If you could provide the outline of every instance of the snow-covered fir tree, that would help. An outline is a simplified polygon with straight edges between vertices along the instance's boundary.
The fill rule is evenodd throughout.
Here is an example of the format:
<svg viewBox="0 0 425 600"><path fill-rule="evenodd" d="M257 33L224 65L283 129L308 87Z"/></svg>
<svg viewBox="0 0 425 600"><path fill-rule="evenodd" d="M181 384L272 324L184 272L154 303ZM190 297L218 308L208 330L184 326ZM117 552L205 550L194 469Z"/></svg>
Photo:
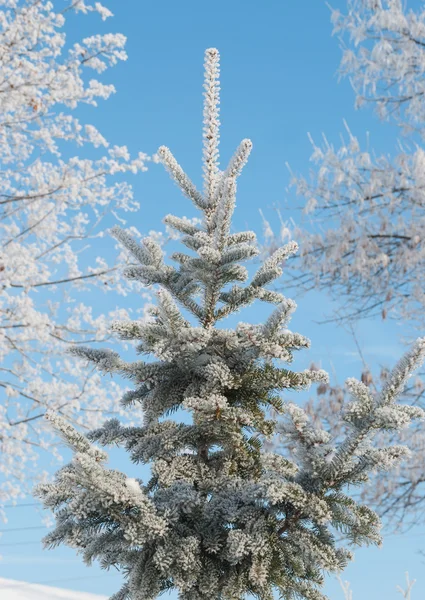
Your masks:
<svg viewBox="0 0 425 600"><path fill-rule="evenodd" d="M74 354L89 360L105 373L120 373L136 384L122 399L129 412L136 403L143 407L144 423L127 428L114 419L85 437L55 413L48 418L75 452L73 460L56 474L55 482L39 486L36 493L56 515L56 528L44 539L47 547L63 543L79 550L87 564L96 558L104 568L115 566L123 572L126 581L113 600L149 600L174 587L183 600L240 599L249 594L272 600L274 590L286 599L323 600L320 590L325 573L341 571L352 555L335 541L335 530L342 530L354 544L380 543L379 520L371 509L354 501L346 492L346 486L366 482L370 469L389 467L406 455L405 447L374 448L370 442L375 431L400 428L424 414L419 408L399 405L395 402L409 374L422 362L425 354L425 339L420 339L396 367L379 395L372 397L367 387L355 379L348 380L352 398L342 417L351 426L346 438L337 445L324 430L311 425L304 410L280 394L307 388L313 382L327 382L328 376L323 370L291 371L285 364L292 361L294 351L310 346L308 339L285 328L296 304L266 287L282 274L281 263L298 248L293 242L275 251L250 278L242 263L258 253L254 232L230 232L237 180L252 148L250 140L243 140L225 171L219 171L219 56L216 49L206 50L204 125L204 191L198 191L166 147L159 148L160 159L183 192L203 214L199 227L177 216L166 216L166 223L184 235L182 242L189 250L171 255L177 266L165 264L160 247L149 237L140 245L126 232L116 227L113 232L140 264L126 269L126 276L159 287L157 304L150 321L117 322L113 328L122 339L137 340L139 354L153 356L155 360L125 362L113 351L76 348ZM99 446L124 446L135 463L151 465L151 476L147 483L106 467L107 455ZM234 330L220 326L224 318L257 300L277 305L265 323L256 325L240 322ZM262 441L273 436L277 427L272 412L282 414L280 428L293 448L292 460L265 450ZM191 417L184 421L170 418L175 409L184 409Z"/></svg>

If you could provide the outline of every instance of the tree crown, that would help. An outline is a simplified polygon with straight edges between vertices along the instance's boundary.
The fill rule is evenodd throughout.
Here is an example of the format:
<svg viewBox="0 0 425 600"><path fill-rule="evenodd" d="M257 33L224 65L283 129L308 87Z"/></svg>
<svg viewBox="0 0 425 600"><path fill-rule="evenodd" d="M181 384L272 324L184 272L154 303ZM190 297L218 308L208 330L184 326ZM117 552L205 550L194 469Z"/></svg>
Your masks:
<svg viewBox="0 0 425 600"><path fill-rule="evenodd" d="M335 529L343 530L353 543L379 543L379 519L368 507L358 504L343 491L347 485L363 483L373 467L388 468L406 454L402 446L376 450L368 444L374 431L401 427L423 414L420 409L398 406L395 401L407 377L425 355L425 340L420 340L396 368L379 396L374 398L360 381L348 380L353 399L343 415L352 429L337 446L323 429L312 427L302 407L282 401L281 392L306 388L313 382L327 382L327 374L319 369L295 372L280 365L292 362L294 350L309 347L308 339L285 328L296 303L265 287L282 274L281 264L297 247L291 242L268 257L248 282L248 271L240 263L258 254L253 232L231 233L231 220L235 204L236 183L251 149L251 141L243 140L224 172L218 169L219 54L215 49L206 50L204 128L204 193L198 191L166 147L159 148L159 157L183 192L203 214L201 227L174 216L166 216L166 222L185 236L181 240L190 252L171 255L178 267L166 265L161 248L149 237L140 245L126 232L116 227L112 232L140 263L126 270L127 277L160 287L151 320L116 322L112 328L122 338L138 341L138 352L155 356L155 361L125 362L113 351L78 348L73 353L91 360L104 372L123 374L135 383L135 389L125 394L122 402L129 407L136 403L143 407L144 423L137 427L125 427L113 419L85 438L55 414L49 418L76 453L70 465L58 472L54 483L39 487L37 493L56 514L57 528L45 538L48 546L64 542L79 549L87 563L98 557L103 567L118 566L126 574L126 582L114 600L154 598L166 589L176 588L184 600L203 600L209 597L235 599L250 593L264 599L271 600L276 588L285 599L323 600L320 590L324 572L343 569L352 554L335 543ZM125 446L134 462L151 464L151 476L147 484L104 466L108 455L95 444ZM216 323L257 299L278 305L264 324L239 323L235 329L218 328ZM278 430L271 409L283 415L278 429L294 447L294 461L264 450L260 443ZM188 411L189 423L167 418L179 407Z"/></svg>

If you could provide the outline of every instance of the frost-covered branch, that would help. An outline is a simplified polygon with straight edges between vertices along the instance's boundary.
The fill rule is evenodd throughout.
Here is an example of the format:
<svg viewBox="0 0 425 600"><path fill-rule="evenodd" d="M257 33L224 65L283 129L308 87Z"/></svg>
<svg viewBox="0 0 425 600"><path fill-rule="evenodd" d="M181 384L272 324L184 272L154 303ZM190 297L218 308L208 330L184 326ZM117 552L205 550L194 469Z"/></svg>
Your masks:
<svg viewBox="0 0 425 600"><path fill-rule="evenodd" d="M425 12L423 6L416 10L408 9L402 0L348 0L347 5L348 10L342 13L338 10L332 10L333 30L342 38L348 38L351 44L345 49L341 65L341 74L349 77L356 92L358 106L367 103L374 103L381 118L394 117L404 128L406 132L418 131L423 138L425 131Z"/></svg>
<svg viewBox="0 0 425 600"><path fill-rule="evenodd" d="M410 450L409 459L401 462L397 468L391 471L377 470L368 484L364 486L360 494L361 499L375 510L390 528L397 531L405 530L423 521L425 513L425 480L423 467L425 454L424 431L424 421L417 421L413 426L396 432L390 431L378 437L377 443L406 444ZM334 439L340 439L347 428L340 416L349 400L349 389L347 385L341 385L325 383L317 386L317 394L310 399L306 406L306 410L315 425L322 423ZM423 377L417 376L407 382L401 398L406 411L423 406ZM384 367L375 378L367 367L361 374L361 381L368 389L370 394L374 395L380 387L385 387L388 381L389 371Z"/></svg>
<svg viewBox="0 0 425 600"><path fill-rule="evenodd" d="M366 317L401 318L420 327L424 322L425 295L421 282L425 274L425 211L425 152L419 147L411 155L407 149L394 160L384 156L377 157L361 148L357 139L350 133L346 144L337 149L325 141L321 146L313 144L315 166L309 177L293 177L293 183L302 201L301 207L311 225L298 225L293 232L302 243L299 261L288 262L288 283L301 290L318 289L329 291L332 296L341 300L341 307L334 319L338 321L351 321Z"/></svg>
<svg viewBox="0 0 425 600"><path fill-rule="evenodd" d="M322 143L313 142L312 168L309 177L293 175L292 181L300 198L300 205L305 217L291 228L283 226L284 237L290 231L300 242L300 256L286 265L285 291L290 286L300 291L326 290L338 304L336 312L325 320L349 325L360 319L373 318L402 320L409 334L423 330L425 310L424 280L425 276L425 212L425 156L421 140L416 144L411 141L398 142L396 154L379 155L370 150L369 139L362 144L346 125L347 139L337 148L324 137ZM424 132L424 124L425 14L423 7L409 11L400 0L349 0L346 11L332 11L336 31L346 43L341 69L342 73L349 76L357 93L358 102L374 103L383 117L393 117L404 126L404 133ZM424 499L423 464L425 460L424 424L402 432L401 438L413 449L412 459L391 474L380 473L366 492L368 498L393 525L410 525L424 518ZM329 421L331 427L340 427L339 415L329 413L329 406L339 404L334 400L344 395L344 388L329 388L318 405L319 413ZM423 383L417 377L415 385L408 385L403 395L403 402L415 406L424 404ZM269 252L280 240L265 221Z"/></svg>
<svg viewBox="0 0 425 600"><path fill-rule="evenodd" d="M85 1L56 3L30 0L7 0L0 2L0 370L0 506L28 492L33 478L43 476L37 465L38 454L49 446L53 436L40 416L51 410L56 411L77 425L88 429L98 424L102 413L115 414L121 410L119 403L120 388L115 382L102 389L99 376L64 353L69 346L104 341L110 337L109 324L114 318L127 315L127 311L117 311L109 315L95 312L81 301L80 293L87 289L100 294L112 288L123 295L137 284L119 282L118 266L129 261L124 251L111 263L95 256L97 241L104 233L104 217L111 213L122 220L126 213L138 209L127 175L145 171L148 157L142 152L132 158L126 147L112 146L93 125L78 120L78 107L89 104L95 106L115 93L114 86L103 81L105 71L126 59L125 37L118 33L87 35L84 40L71 44L67 38L67 16L72 11L83 14L96 13L104 20L113 14L99 2Z"/></svg>

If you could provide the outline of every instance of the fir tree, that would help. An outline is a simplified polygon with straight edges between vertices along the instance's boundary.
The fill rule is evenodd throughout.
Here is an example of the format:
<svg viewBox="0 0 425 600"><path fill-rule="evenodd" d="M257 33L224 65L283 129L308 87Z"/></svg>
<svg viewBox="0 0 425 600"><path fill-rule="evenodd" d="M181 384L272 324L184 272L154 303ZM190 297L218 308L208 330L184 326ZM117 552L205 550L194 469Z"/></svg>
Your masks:
<svg viewBox="0 0 425 600"><path fill-rule="evenodd" d="M239 599L249 594L271 600L276 589L285 600L300 598L318 600L325 598L319 590L325 572L342 570L352 554L336 544L335 531L341 529L354 544L380 543L379 519L369 508L354 501L344 492L348 485L363 483L373 468L388 468L407 453L403 447L373 448L369 442L376 431L399 428L424 415L420 409L396 404L396 399L410 373L421 363L425 353L425 339L421 339L396 367L379 396L372 397L367 387L354 379L348 381L353 399L342 416L351 428L345 440L336 446L327 432L312 426L302 408L281 398L281 391L306 389L312 382L327 382L327 373L315 370L296 372L281 365L292 361L294 351L310 346L308 339L285 328L296 304L266 287L282 274L281 263L297 249L296 243L289 243L267 259L248 282L248 271L240 264L258 253L254 232L231 233L231 219L235 204L236 182L252 148L250 140L243 141L223 173L218 169L219 112L219 56L216 49L206 51L204 127L204 192L198 191L166 147L159 148L160 159L184 193L202 213L203 219L199 227L175 216L167 216L164 221L183 235L182 241L190 252L171 255L178 267L165 264L161 248L149 237L140 245L127 233L117 227L112 231L140 264L127 269L126 275L147 285L159 284L158 301L150 321L115 322L113 329L122 339L137 340L139 354L155 356L155 361L124 362L115 351L76 348L74 354L90 360L103 372L123 374L135 383L134 389L123 396L123 403L131 411L132 404L142 404L145 421L139 426L124 426L117 420L108 420L103 427L84 437L56 414L48 417L76 453L71 463L59 471L53 483L40 486L36 493L56 515L57 527L44 539L47 546L65 543L79 550L87 564L96 558L104 568L115 566L125 574L126 583L113 600L149 600L174 587L183 600ZM136 464L151 464L151 478L145 483L105 467L107 455L99 446L122 445ZM277 306L263 325L239 323L234 330L217 326L220 321L257 299ZM263 449L261 442L273 435L278 427L271 414L281 413L280 431L295 448L292 461ZM191 417L188 423L168 418L177 409L185 409Z"/></svg>

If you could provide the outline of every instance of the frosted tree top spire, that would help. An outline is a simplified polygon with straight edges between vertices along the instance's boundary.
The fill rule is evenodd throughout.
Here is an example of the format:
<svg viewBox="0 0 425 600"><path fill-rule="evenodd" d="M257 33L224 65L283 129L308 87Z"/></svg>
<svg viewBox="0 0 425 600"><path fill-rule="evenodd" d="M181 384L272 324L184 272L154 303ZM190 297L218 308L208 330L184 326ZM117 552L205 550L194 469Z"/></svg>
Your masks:
<svg viewBox="0 0 425 600"><path fill-rule="evenodd" d="M205 53L204 111L203 112L204 122L203 131L203 144L204 148L203 152L204 192L209 199L214 195L218 178L219 170L219 133L220 123L219 119L220 89L219 79L220 73L220 56L217 48L208 48Z"/></svg>
<svg viewBox="0 0 425 600"><path fill-rule="evenodd" d="M252 147L252 142L248 139L244 139L239 146L225 171L221 172L219 168L219 152L220 130L219 110L220 100L220 56L217 48L208 48L205 53L204 99L203 120L203 170L204 186L203 195L199 192L180 166L167 147L161 146L158 152L160 158L185 195L191 199L199 209L211 208L215 206L226 181L230 177L236 178L241 172L247 160Z"/></svg>

